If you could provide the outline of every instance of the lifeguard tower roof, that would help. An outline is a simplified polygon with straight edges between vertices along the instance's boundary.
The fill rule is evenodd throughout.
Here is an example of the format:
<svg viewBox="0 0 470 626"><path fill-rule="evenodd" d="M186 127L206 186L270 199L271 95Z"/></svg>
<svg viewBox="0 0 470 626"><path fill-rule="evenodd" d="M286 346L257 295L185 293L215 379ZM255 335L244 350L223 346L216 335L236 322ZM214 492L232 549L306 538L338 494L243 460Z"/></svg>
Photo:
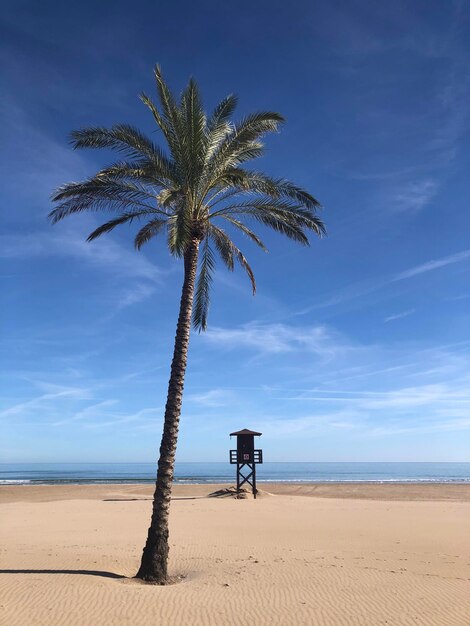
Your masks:
<svg viewBox="0 0 470 626"><path fill-rule="evenodd" d="M230 437L232 436L245 435L260 436L263 434L262 433L254 431L252 431L248 429L242 429L242 430L230 433Z"/></svg>

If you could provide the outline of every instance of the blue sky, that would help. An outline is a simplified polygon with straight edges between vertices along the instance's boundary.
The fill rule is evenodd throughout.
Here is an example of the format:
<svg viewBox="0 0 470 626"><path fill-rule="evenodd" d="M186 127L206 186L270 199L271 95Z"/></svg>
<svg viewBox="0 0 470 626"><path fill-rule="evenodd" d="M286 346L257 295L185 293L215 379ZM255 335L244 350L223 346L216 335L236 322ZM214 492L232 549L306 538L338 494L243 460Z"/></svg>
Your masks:
<svg viewBox="0 0 470 626"><path fill-rule="evenodd" d="M215 283L208 333L192 336L178 452L179 461L225 460L232 430L247 427L260 430L267 461L470 460L470 62L470 9L465 2L416 1L240 2L228 8L218 2L42 3L17 1L1 3L1 129L3 332L1 431L0 456L5 461L152 461L157 455L182 275L180 264L167 256L163 239L136 253L132 245L133 226L89 244L84 241L100 216L82 214L53 227L47 223L52 189L65 182L84 178L112 159L110 153L71 151L67 133L83 126L127 122L153 134L152 120L136 95L142 90L153 93L152 66L159 61L171 86L178 92L192 74L198 79L208 109L229 92L239 94L239 115L262 109L279 110L288 120L282 132L268 139L266 156L255 166L303 185L322 201L329 236L306 249L264 231L269 256L240 240L257 276L258 294L254 299L244 276L220 269Z"/></svg>

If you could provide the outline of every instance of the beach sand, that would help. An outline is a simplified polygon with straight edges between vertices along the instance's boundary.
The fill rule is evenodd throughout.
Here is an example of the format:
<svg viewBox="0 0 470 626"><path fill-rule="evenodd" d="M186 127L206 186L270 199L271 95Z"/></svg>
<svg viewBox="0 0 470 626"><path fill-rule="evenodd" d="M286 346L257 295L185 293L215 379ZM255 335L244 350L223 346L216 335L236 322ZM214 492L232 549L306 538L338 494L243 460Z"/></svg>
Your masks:
<svg viewBox="0 0 470 626"><path fill-rule="evenodd" d="M175 486L171 511L170 574L183 577L179 583L164 588L143 584L131 578L137 570L150 516L152 487L148 485L20 486L0 488L0 531L1 553L0 594L0 625L35 625L94 626L105 625L316 625L470 625L470 485L262 485L262 489L274 494L246 500L205 498L217 485Z"/></svg>

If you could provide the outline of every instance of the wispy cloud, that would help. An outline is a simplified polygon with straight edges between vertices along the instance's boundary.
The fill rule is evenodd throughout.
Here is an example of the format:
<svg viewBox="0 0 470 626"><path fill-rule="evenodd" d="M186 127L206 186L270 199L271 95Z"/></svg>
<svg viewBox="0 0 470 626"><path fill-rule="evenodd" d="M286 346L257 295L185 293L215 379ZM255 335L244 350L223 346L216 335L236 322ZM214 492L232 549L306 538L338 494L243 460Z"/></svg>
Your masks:
<svg viewBox="0 0 470 626"><path fill-rule="evenodd" d="M359 426L356 412L346 409L325 413L321 411L288 419L282 419L272 416L264 416L257 421L257 427L260 431L269 435L270 439L282 439L285 437L301 435L306 436L328 430L335 430L350 431L358 429Z"/></svg>
<svg viewBox="0 0 470 626"><path fill-rule="evenodd" d="M105 237L95 245L86 242L86 233L81 226L79 233L76 229L66 228L46 231L17 235L3 235L0 239L0 256L7 258L26 258L62 256L75 258L108 271L112 271L116 276L123 275L129 277L144 278L154 283L161 282L162 271L143 255L135 252L129 247L120 244L114 239L110 237Z"/></svg>
<svg viewBox="0 0 470 626"><path fill-rule="evenodd" d="M234 391L227 389L213 389L206 392L195 394L189 394L186 399L188 401L204 407L217 407L226 406L234 402L235 396Z"/></svg>
<svg viewBox="0 0 470 626"><path fill-rule="evenodd" d="M154 284L144 283L139 283L132 288L124 290L119 299L118 306L119 310L138 303L139 303L147 299L154 294L156 290L156 286Z"/></svg>
<svg viewBox="0 0 470 626"><path fill-rule="evenodd" d="M449 300L456 301L458 301L468 299L470 298L470 294L463 294L461 295L449 298Z"/></svg>
<svg viewBox="0 0 470 626"><path fill-rule="evenodd" d="M0 411L0 418L16 416L24 416L39 409L43 409L52 403L56 403L60 400L65 398L77 400L83 400L90 397L90 392L89 388L75 387L63 388L59 391L52 393L48 393L37 396L27 401L23 402L17 403L2 411Z"/></svg>
<svg viewBox="0 0 470 626"><path fill-rule="evenodd" d="M415 313L416 309L411 309L395 314L393 314L385 318L384 321L386 323L400 319L407 317Z"/></svg>
<svg viewBox="0 0 470 626"><path fill-rule="evenodd" d="M435 385L424 385L417 387L405 387L389 392L384 392L368 398L360 400L360 407L364 409L371 410L383 409L389 411L408 411L419 406L435 406L439 402L449 402L465 400L470 403L470 395L463 395L460 388L458 392L443 384L437 384Z"/></svg>
<svg viewBox="0 0 470 626"><path fill-rule="evenodd" d="M153 428L154 427L161 428L161 422L157 422L156 418L162 417L162 407L147 407L136 412L125 414L120 414L105 416L111 419L109 419L88 421L84 426L90 429L95 429L124 426L131 423L133 429L136 425L145 426L149 425Z"/></svg>
<svg viewBox="0 0 470 626"><path fill-rule="evenodd" d="M470 397L463 383L457 384L442 384L424 385L413 387L399 387L391 391L375 392L324 391L316 390L316 393L277 398L279 403L296 401L308 411L303 415L296 409L296 417L289 419L273 415L258 422L258 427L269 433L271 437L287 436L340 429L347 429L355 432L356 436L365 437L376 437L403 432L425 433L439 431L470 430Z"/></svg>
<svg viewBox="0 0 470 626"><path fill-rule="evenodd" d="M324 326L298 327L281 324L264 324L256 322L252 322L236 328L212 328L204 335L209 342L230 348L251 348L262 354L268 355L301 351L313 353L322 358L330 359L350 348L338 334Z"/></svg>
<svg viewBox="0 0 470 626"><path fill-rule="evenodd" d="M53 423L52 426L61 426L72 422L96 420L102 418L107 412L107 407L114 406L119 402L115 399L109 399L88 406L65 419Z"/></svg>
<svg viewBox="0 0 470 626"><path fill-rule="evenodd" d="M383 289L396 282L410 279L420 275L440 269L447 266L463 262L470 259L470 248L469 249L440 258L431 260L402 271L394 275L387 277L381 277L373 281L362 281L352 285L343 290L339 290L333 293L327 294L324 300L312 305L306 306L295 313L295 315L303 315L317 309L321 309L340 304L368 295Z"/></svg>
<svg viewBox="0 0 470 626"><path fill-rule="evenodd" d="M434 259L421 264L399 273L390 282L408 279L424 273L436 270L443 267L470 259L470 249L469 249L438 259Z"/></svg>
<svg viewBox="0 0 470 626"><path fill-rule="evenodd" d="M52 132L48 132L23 108L23 104L7 96L0 102L0 109L6 121L2 130L2 141L10 157L1 161L0 170L4 184L5 202L13 203L20 209L14 212L15 223L23 226L0 237L0 256L9 259L29 259L55 257L75 258L85 265L112 272L116 277L135 278L147 283L129 287L119 298L117 304L120 309L148 298L162 279L163 271L147 259L144 254L135 252L130 241L128 245L121 244L115 237L104 237L98 242L87 244L86 237L99 224L92 215L83 214L77 224L66 223L55 226L45 227L47 213L51 210L50 195L54 189L68 180L86 177L95 166L86 155L72 150L68 144L66 136L57 139Z"/></svg>
<svg viewBox="0 0 470 626"><path fill-rule="evenodd" d="M394 195L393 202L393 207L399 211L419 211L426 207L426 206L436 194L439 186L436 180L428 179L417 181L413 181L406 184Z"/></svg>
<svg viewBox="0 0 470 626"><path fill-rule="evenodd" d="M53 189L67 181L77 177L77 173L85 177L87 169L86 162L82 155L69 148L65 135L61 143L41 128L35 120L29 116L17 102L5 95L0 102L0 110L4 124L2 130L2 144L9 156L0 162L0 172L4 183L2 191L10 194L23 204L36 206L41 204L46 215L50 203L50 195ZM17 211L17 218L26 217L27 211ZM36 217L37 211L34 216L29 213L28 217Z"/></svg>
<svg viewBox="0 0 470 626"><path fill-rule="evenodd" d="M360 56L355 50L344 47L342 71L349 67L360 78L364 71L364 54L377 74L370 91L365 85L361 92L361 107L368 97L367 127L363 130L375 150L355 152L341 168L343 175L356 180L376 181L376 185L368 185L367 195L372 188L374 212L379 204L384 210L379 215L393 216L398 211L414 218L417 213L428 208L446 183L450 168L458 155L469 126L470 71L468 65L468 50L464 11L465 2L449 2L446 6L445 16L437 31L430 21L426 24L406 9L402 3L381 10L381 16L387 15L387 27L378 35L374 33L375 46L370 46L371 33L363 33L364 45L359 44ZM415 99L405 114L398 105L391 110L386 100L387 92L393 100L394 92L388 88L402 89L412 77L419 85L421 67L428 78L420 83L430 90L419 96L424 108L416 115ZM409 59L409 64L390 63L395 57ZM385 81L382 76L382 68L386 58L389 63ZM412 87L401 102L406 101L413 92ZM371 19L371 23L376 27L382 21ZM398 22L402 25L394 31ZM435 70L429 75L431 66Z"/></svg>

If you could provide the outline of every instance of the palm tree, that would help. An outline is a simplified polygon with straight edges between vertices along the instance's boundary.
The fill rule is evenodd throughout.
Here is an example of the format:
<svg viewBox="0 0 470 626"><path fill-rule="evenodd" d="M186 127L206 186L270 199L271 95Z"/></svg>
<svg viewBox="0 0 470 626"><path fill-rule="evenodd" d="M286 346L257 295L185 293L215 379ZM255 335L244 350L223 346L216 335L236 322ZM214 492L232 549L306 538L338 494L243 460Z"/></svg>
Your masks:
<svg viewBox="0 0 470 626"><path fill-rule="evenodd" d="M146 94L141 94L167 144L167 151L161 148L134 127L122 123L111 128L91 127L72 132L73 148L110 148L122 154L123 158L83 182L65 184L54 193L52 200L58 204L49 216L53 224L69 215L85 211L112 211L118 215L92 232L86 241L91 241L125 223L143 222L135 237L135 246L138 250L158 234L166 231L169 253L183 260L184 276L164 420L151 522L137 578L161 585L168 582L167 565L169 549L168 519L191 324L200 331L206 329L211 285L217 254L230 271L237 262L249 276L254 294L256 289L254 274L245 257L221 225L242 233L265 251L264 244L245 222L258 222L304 245L309 243L305 230L320 236L326 231L316 212L320 203L306 191L284 179L274 179L260 172L244 169L242 164L263 154L262 136L277 129L284 119L276 112L256 112L235 123L230 120L238 99L232 94L221 101L209 117L204 111L196 82L192 78L178 100L171 93L158 66L154 71L160 108Z"/></svg>

